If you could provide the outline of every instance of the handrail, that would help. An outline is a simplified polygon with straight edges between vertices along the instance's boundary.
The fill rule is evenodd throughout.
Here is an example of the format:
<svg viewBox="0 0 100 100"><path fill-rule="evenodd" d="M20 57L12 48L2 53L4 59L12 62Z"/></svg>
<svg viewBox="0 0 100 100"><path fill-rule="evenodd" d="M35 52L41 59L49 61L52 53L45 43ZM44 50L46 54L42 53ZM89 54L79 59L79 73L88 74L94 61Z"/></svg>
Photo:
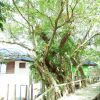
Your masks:
<svg viewBox="0 0 100 100"><path fill-rule="evenodd" d="M49 91L56 87L67 85L73 83L81 82L80 83L82 82L80 81L86 80L91 78L87 78L79 80L75 81L72 81L68 83L59 84L55 86L53 86L46 91L34 100L42 100L42 97L46 95ZM93 77L92 76L92 78L93 78ZM95 76L95 78L96 78L96 77ZM97 76L97 78L98 78L98 77Z"/></svg>

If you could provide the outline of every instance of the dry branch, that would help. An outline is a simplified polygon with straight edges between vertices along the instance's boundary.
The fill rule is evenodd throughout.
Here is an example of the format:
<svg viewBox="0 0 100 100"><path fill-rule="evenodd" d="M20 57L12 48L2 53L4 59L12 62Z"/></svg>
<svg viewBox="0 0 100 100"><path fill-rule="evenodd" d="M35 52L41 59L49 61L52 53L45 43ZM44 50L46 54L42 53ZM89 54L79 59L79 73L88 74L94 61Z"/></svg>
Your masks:
<svg viewBox="0 0 100 100"><path fill-rule="evenodd" d="M19 43L15 41L14 42L6 41L0 41L2 43L11 44L15 44L20 46L30 51L34 51L35 50L28 47L28 46L22 43Z"/></svg>

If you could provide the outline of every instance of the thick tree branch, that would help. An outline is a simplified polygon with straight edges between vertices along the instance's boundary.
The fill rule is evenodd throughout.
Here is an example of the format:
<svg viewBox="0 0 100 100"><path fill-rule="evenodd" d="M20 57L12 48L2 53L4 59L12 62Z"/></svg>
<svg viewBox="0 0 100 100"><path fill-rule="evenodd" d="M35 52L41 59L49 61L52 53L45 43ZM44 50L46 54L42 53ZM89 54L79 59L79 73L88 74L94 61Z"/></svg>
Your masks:
<svg viewBox="0 0 100 100"><path fill-rule="evenodd" d="M35 50L28 47L28 46L22 43L19 43L15 41L14 42L6 41L0 41L1 43L14 44L18 45L30 51L34 51Z"/></svg>
<svg viewBox="0 0 100 100"><path fill-rule="evenodd" d="M68 32L68 34L67 32L61 40L60 45L60 46L58 47L63 48L66 42L71 34L71 32Z"/></svg>
<svg viewBox="0 0 100 100"><path fill-rule="evenodd" d="M61 9L55 21L55 24L52 36L48 45L48 47L45 54L45 59L48 55L49 49L51 46L53 42L54 37L56 34L56 32L58 28L57 29L58 22L62 14L64 5L64 2L61 2Z"/></svg>

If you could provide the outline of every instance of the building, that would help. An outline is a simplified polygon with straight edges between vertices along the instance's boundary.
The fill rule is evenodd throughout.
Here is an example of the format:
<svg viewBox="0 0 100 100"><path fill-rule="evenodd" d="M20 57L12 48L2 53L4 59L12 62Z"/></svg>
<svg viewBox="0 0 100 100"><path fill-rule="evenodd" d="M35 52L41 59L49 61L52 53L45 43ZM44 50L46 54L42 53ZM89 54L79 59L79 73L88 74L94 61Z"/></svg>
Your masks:
<svg viewBox="0 0 100 100"><path fill-rule="evenodd" d="M30 66L30 62L32 62L32 58L28 57L27 54L25 54L21 52L21 53L14 50L13 49L14 52L11 51L13 50L8 49L2 49L4 48L0 49L0 56L1 54L0 59L0 100L2 99L5 100L17 100L19 98L21 100L23 99L21 98L29 98L29 94L30 95L28 91L30 91L30 76L29 78L30 74L30 70L29 68Z"/></svg>
<svg viewBox="0 0 100 100"><path fill-rule="evenodd" d="M86 78L87 76L87 78L91 76L91 70L92 68L92 73L96 74L95 73L94 71L97 69L98 64L97 66L97 63L96 63L92 61L86 61L84 62L83 62L81 66L83 69L83 71L85 75ZM73 73L78 72L75 70L77 70L76 66L73 66L72 69ZM80 73L76 73L76 75L80 76Z"/></svg>

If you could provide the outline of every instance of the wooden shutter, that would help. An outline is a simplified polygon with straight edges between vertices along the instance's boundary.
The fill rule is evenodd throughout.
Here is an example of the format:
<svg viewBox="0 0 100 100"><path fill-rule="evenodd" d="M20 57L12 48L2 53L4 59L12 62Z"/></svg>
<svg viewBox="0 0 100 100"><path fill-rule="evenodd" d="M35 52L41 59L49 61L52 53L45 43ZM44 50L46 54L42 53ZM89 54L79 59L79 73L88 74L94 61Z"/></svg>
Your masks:
<svg viewBox="0 0 100 100"><path fill-rule="evenodd" d="M7 64L6 73L14 73L15 66L15 62L8 62Z"/></svg>

